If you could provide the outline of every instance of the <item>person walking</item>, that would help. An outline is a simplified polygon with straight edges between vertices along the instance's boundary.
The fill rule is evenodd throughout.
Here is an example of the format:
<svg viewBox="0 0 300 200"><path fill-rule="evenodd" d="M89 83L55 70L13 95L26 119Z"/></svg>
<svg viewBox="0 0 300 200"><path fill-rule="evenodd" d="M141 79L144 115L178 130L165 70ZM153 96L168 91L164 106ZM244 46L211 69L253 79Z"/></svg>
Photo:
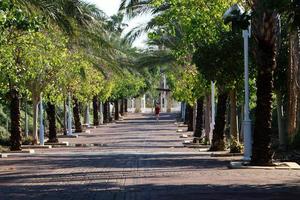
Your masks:
<svg viewBox="0 0 300 200"><path fill-rule="evenodd" d="M160 106L157 104L156 103L155 110L156 120L158 121L159 120Z"/></svg>

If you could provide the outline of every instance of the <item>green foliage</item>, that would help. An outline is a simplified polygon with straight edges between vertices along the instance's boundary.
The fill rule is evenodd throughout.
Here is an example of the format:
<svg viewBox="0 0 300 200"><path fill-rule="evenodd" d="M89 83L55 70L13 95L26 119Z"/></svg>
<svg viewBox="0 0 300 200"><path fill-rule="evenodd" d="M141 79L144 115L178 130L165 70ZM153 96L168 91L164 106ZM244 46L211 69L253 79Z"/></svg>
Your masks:
<svg viewBox="0 0 300 200"><path fill-rule="evenodd" d="M164 26L169 34L174 35L176 32L176 26L179 26L183 32L183 37L180 43L181 48L176 50L177 56L189 54L193 49L194 44L200 43L209 44L217 40L219 36L218 32L221 30L225 30L229 28L223 23L222 18L225 11L229 8L233 1L215 0L216 1L204 0L168 0L169 8L156 17L156 23L160 26ZM153 2L153 6L159 7L164 4L165 1L157 0Z"/></svg>
<svg viewBox="0 0 300 200"><path fill-rule="evenodd" d="M199 44L197 50L194 55L193 60L196 65L198 69L204 76L207 80L217 81L218 84L223 85L225 84L230 87L234 86L236 82L243 78L243 52L242 37L238 34L233 33L229 32L224 32L219 36L220 40L216 40L214 43L206 44Z"/></svg>
<svg viewBox="0 0 300 200"><path fill-rule="evenodd" d="M208 83L196 69L195 66L187 66L187 68L180 71L176 71L175 73L169 73L167 77L168 77L168 82L172 91L172 95L176 100L186 102L190 104L190 105L194 105L195 104L197 99L200 97L204 96L205 94L208 90Z"/></svg>
<svg viewBox="0 0 300 200"><path fill-rule="evenodd" d="M231 139L229 145L230 153L242 153L244 148L243 144L242 144L236 139Z"/></svg>
<svg viewBox="0 0 300 200"><path fill-rule="evenodd" d="M26 136L28 137L23 137L22 140L22 144L25 145L33 145L35 140L33 136Z"/></svg>
<svg viewBox="0 0 300 200"><path fill-rule="evenodd" d="M0 127L0 146L9 146L10 144L9 134L5 128L1 126Z"/></svg>
<svg viewBox="0 0 300 200"><path fill-rule="evenodd" d="M114 83L114 88L113 90L110 98L113 100L117 100L117 99L133 97L139 95L143 90L146 86L145 84L145 80L139 75L137 74L133 74L128 71L124 71L123 74L119 75L117 75L113 78L115 85Z"/></svg>

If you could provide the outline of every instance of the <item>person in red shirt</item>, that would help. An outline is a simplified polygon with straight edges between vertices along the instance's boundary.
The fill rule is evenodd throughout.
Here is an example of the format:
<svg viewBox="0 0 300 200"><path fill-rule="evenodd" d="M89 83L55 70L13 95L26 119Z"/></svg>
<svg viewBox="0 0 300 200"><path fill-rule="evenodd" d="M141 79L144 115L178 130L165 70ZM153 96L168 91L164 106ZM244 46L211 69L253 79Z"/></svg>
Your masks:
<svg viewBox="0 0 300 200"><path fill-rule="evenodd" d="M158 104L156 104L155 109L156 120L158 121L159 119L160 108Z"/></svg>

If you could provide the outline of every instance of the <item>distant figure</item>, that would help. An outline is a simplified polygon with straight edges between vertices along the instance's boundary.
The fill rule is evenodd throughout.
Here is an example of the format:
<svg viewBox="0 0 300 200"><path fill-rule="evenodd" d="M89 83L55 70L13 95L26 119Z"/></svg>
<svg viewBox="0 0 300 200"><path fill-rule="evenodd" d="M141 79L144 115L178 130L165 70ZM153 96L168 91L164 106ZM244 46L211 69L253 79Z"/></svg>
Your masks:
<svg viewBox="0 0 300 200"><path fill-rule="evenodd" d="M156 120L158 121L159 120L160 106L157 104L156 103L155 110Z"/></svg>

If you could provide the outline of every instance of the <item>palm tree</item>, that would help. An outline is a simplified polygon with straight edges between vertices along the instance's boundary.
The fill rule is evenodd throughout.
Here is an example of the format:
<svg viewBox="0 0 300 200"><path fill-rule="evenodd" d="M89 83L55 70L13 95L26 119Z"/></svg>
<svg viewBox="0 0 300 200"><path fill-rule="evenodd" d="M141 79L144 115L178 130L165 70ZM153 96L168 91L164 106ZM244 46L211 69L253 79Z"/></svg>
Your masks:
<svg viewBox="0 0 300 200"><path fill-rule="evenodd" d="M93 122L94 126L99 126L100 122L99 121L99 111L98 113L99 109L99 105L100 107L99 102L99 98L96 96L94 96L93 99Z"/></svg>
<svg viewBox="0 0 300 200"><path fill-rule="evenodd" d="M49 101L47 104L46 110L49 123L49 138L48 142L51 143L57 143L58 141L57 137L56 122L56 112L55 105Z"/></svg>
<svg viewBox="0 0 300 200"><path fill-rule="evenodd" d="M115 100L114 103L114 107L115 109L114 112L115 110L114 114L114 118L116 121L119 120L119 100Z"/></svg>
<svg viewBox="0 0 300 200"><path fill-rule="evenodd" d="M71 21L74 21L82 27L89 27L93 24L90 22L96 22L95 18L96 19L102 19L106 16L102 11L98 9L93 5L85 2L81 0L42 0L44 1L38 0L13 0L14 3L21 6L25 9L32 13L37 12L42 15L49 19L56 24L69 35L74 35L74 23Z"/></svg>
<svg viewBox="0 0 300 200"><path fill-rule="evenodd" d="M203 111L204 105L203 107L204 101L204 97L201 97L197 99L197 111L196 120L196 124L194 132L194 137L197 138L194 142L200 141L198 139L202 136L203 124Z"/></svg>
<svg viewBox="0 0 300 200"><path fill-rule="evenodd" d="M103 111L104 123L106 124L110 122L110 105L109 101L106 101L103 105Z"/></svg>
<svg viewBox="0 0 300 200"><path fill-rule="evenodd" d="M299 76L300 68L299 70L300 60L300 43L299 39L300 31L300 1L291 1L291 3L284 4L284 14L288 14L289 36L289 55L288 78L288 122L287 129L289 138L292 142L297 132L298 132L297 127L297 111L299 111L299 105L300 99L299 93L300 89L299 85L300 79L299 81ZM297 99L297 101L294 100Z"/></svg>
<svg viewBox="0 0 300 200"><path fill-rule="evenodd" d="M271 136L271 125L272 103L273 75L276 64L276 59L278 36L280 30L279 21L279 16L275 9L270 6L264 1L255 0L250 2L253 13L252 19L253 29L253 35L256 44L255 53L255 59L257 66L257 83L256 81L257 89L257 104L255 116L255 122L253 140L253 149L251 161L251 164L256 165L272 165Z"/></svg>
<svg viewBox="0 0 300 200"><path fill-rule="evenodd" d="M10 136L11 145L10 150L15 151L21 150L21 143L22 137L20 125L20 98L19 91L15 88L11 88L9 94L10 92L10 107L11 129L11 138Z"/></svg>
<svg viewBox="0 0 300 200"><path fill-rule="evenodd" d="M73 113L75 125L75 131L76 133L80 133L84 130L82 130L82 126L80 118L79 104L78 100L74 95L73 98Z"/></svg>
<svg viewBox="0 0 300 200"><path fill-rule="evenodd" d="M228 96L228 94L221 90L225 90L222 88L220 86L218 91L219 91L217 107L217 111L216 118L215 122L216 122L213 132L213 136L212 143L210 149L210 151L221 151L225 150L224 132L225 128L225 119L226 107L226 103Z"/></svg>

